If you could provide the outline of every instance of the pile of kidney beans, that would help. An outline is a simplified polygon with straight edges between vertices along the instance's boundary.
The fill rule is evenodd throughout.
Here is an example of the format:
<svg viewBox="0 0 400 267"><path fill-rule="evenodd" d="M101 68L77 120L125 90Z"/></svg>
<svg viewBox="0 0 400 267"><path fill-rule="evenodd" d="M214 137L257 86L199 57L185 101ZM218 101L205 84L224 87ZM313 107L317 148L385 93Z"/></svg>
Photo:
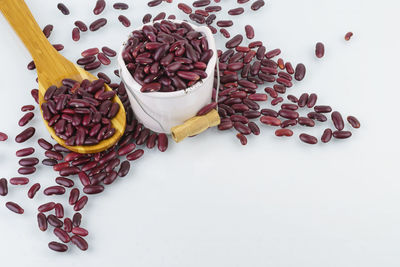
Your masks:
<svg viewBox="0 0 400 267"><path fill-rule="evenodd" d="M334 127L329 126L324 129L320 138L323 143L329 142L332 137L339 139L349 138L352 134L345 126L344 119L338 111L333 111L329 105L317 104L318 96L314 93L301 93L298 98L293 94L287 94L295 84L303 79L306 73L306 65L299 63L294 67L290 62L278 57L282 53L280 49L267 50L262 41L254 40L255 34L252 25L247 25L244 30L244 35L239 34L231 38L228 29L234 25L234 20L220 20L213 24L217 17L218 12L224 12L223 7L208 0L193 1L192 7L183 3L178 3L177 8L194 23L206 24L216 35L220 27L220 34L229 40L218 52L220 72L215 74L213 99L211 103L200 110L197 115L203 115L216 107L221 117L221 123L217 128L222 131L235 129L240 143L246 145L248 135L259 135L261 130L257 121L264 125L276 128L275 135L279 137L292 137L294 126L313 127L328 121L328 113ZM151 149L157 146L160 151L165 151L169 145L167 135L154 133L142 126L135 118L123 82L112 83L112 79L102 72L97 73L100 81L109 85L114 90L108 97L97 99L102 93L91 95L87 101L81 102L108 101L112 94L120 98L126 110L127 124L125 134L117 144L103 152L92 154L79 154L41 138L36 139L46 158L41 163L52 168L57 174L53 185L43 189L43 194L49 197L53 195L68 195L67 204L50 201L38 205L37 221L40 231L47 231L51 227L57 241L51 241L47 246L54 251L63 252L68 250L68 244L72 243L82 250L88 250L88 244L84 238L90 233L82 225L82 211L89 201L90 195L101 193L119 177L125 177L130 169L130 162L141 158L146 148ZM16 153L21 167L18 172L22 177L0 178L0 196L6 196L9 190L22 190L17 188L30 183L29 175L35 173L39 160L34 147L21 147ZM103 130L115 111L111 112L112 106L108 105L107 111L100 109L91 113L82 113L79 119L68 113L60 114L59 110L85 108L73 104L59 109L55 103L55 112L48 116L50 122L52 118L64 119L66 125L84 121L86 115L94 117L97 111L102 112L100 131L105 133L99 136L96 128L91 135L80 138L79 143L92 142L103 138L111 129ZM102 65L108 66L116 53L113 49L104 46L100 48L89 48L82 52L77 64L82 65L87 70L94 71ZM247 10L241 6L225 11L232 16L237 16L246 12L256 11L265 5L263 0L252 0ZM22 127L27 126L35 115L35 106L25 105L20 108L24 114L17 124ZM15 137L15 141L22 144L35 135L35 127L28 127ZM82 20L76 20L72 36L73 41L79 41L80 33L87 31L88 27ZM318 138L306 133L299 133L299 140L309 144L318 144ZM40 183L34 183L27 191L27 197L33 199L42 190ZM88 88L89 82L78 83L68 80L63 83L67 90L74 88ZM104 18L99 18L90 24L89 29L95 31L105 26L108 21ZM8 201L5 207L18 214L24 214L24 209L15 202ZM106 7L105 0L98 0L93 10L94 15L100 15ZM323 43L317 43L315 52L318 59L323 57L325 50ZM347 122L354 128L360 128L360 122L353 116L347 116ZM130 7L125 3L115 3L112 7L116 10L125 10ZM46 37L50 37L53 27L50 23L44 27L43 32ZM173 1L154 0L147 3L152 7ZM69 9L61 3L56 6L65 15L70 15ZM121 14L118 19L125 26L129 27L130 21ZM154 17L153 21L166 19L166 13L161 12ZM141 21L146 24L151 21L152 15L148 12ZM38 104L38 89L32 89L31 94ZM8 141L8 135L0 132L0 141ZM64 209L70 207L74 213L67 217ZM65 47L61 44L53 44L59 52ZM244 5L251 0L237 0L238 5ZM345 35L346 42L354 35L350 32ZM33 61L28 64L28 69L33 70L35 66ZM300 116L299 110L306 110L307 116ZM220 79L220 87L217 92L217 74ZM65 105L69 105L73 99L65 100ZM175 19L176 15L169 15L167 19ZM58 94L54 94L47 100L53 100ZM115 75L119 77L118 71L114 70ZM260 104L269 106L262 108ZM57 87L54 92L61 90ZM79 99L85 98L80 94Z"/></svg>

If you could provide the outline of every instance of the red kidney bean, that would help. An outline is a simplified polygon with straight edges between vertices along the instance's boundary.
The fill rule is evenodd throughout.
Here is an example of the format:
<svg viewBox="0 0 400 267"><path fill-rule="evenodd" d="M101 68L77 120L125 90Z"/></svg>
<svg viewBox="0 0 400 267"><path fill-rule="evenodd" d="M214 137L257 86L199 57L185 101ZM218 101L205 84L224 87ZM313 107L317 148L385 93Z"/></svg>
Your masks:
<svg viewBox="0 0 400 267"><path fill-rule="evenodd" d="M205 22L205 18L202 16L198 14L194 13L193 13L189 15L189 18L194 21L200 24L204 24Z"/></svg>
<svg viewBox="0 0 400 267"><path fill-rule="evenodd" d="M96 58L95 56L86 56L88 57L81 58L77 60L77 64L80 65L88 65L88 64L93 62L97 59Z"/></svg>
<svg viewBox="0 0 400 267"><path fill-rule="evenodd" d="M32 70L36 69L36 67L34 61L30 61L32 62L28 63L27 68L28 70Z"/></svg>
<svg viewBox="0 0 400 267"><path fill-rule="evenodd" d="M286 128L290 126L294 126L297 125L297 120L292 119L294 120L292 120L288 119L290 120L286 120L281 123L280 127L282 128Z"/></svg>
<svg viewBox="0 0 400 267"><path fill-rule="evenodd" d="M131 161L139 159L144 153L144 150L140 149L137 150L131 153L126 156L127 160Z"/></svg>
<svg viewBox="0 0 400 267"><path fill-rule="evenodd" d="M240 45L243 40L243 36L239 34L235 36L227 42L226 43L226 48L234 48Z"/></svg>
<svg viewBox="0 0 400 267"><path fill-rule="evenodd" d="M53 170L57 171L61 171L63 169L67 167L69 167L69 163L67 162L62 162L60 163L59 163L53 166Z"/></svg>
<svg viewBox="0 0 400 267"><path fill-rule="evenodd" d="M22 143L26 141L31 138L34 134L35 132L35 128L31 127L29 127L16 136L15 141L18 143Z"/></svg>
<svg viewBox="0 0 400 267"><path fill-rule="evenodd" d="M29 148L24 148L17 151L16 152L16 156L19 157L23 157L28 156L34 153L35 151L36 150L32 147L27 147Z"/></svg>
<svg viewBox="0 0 400 267"><path fill-rule="evenodd" d="M213 102L205 106L197 112L196 116L202 116L206 114L212 110L216 108L217 104L216 102Z"/></svg>
<svg viewBox="0 0 400 267"><path fill-rule="evenodd" d="M81 21L77 20L79 21L75 21L74 24L81 32L86 32L88 29L85 23Z"/></svg>
<svg viewBox="0 0 400 267"><path fill-rule="evenodd" d="M349 131L345 131L337 130L339 131L334 131L333 133L333 137L337 139L345 139L351 137L352 133Z"/></svg>
<svg viewBox="0 0 400 267"><path fill-rule="evenodd" d="M300 63L298 64L297 65L295 71L295 79L298 81L300 81L304 79L306 73L306 69L304 64Z"/></svg>
<svg viewBox="0 0 400 267"><path fill-rule="evenodd" d="M192 12L192 8L184 3L179 3L178 6L179 9L183 11L183 12L187 14L191 14Z"/></svg>
<svg viewBox="0 0 400 267"><path fill-rule="evenodd" d="M294 104L290 104L286 103L281 105L281 109L296 110L298 109L298 106Z"/></svg>
<svg viewBox="0 0 400 267"><path fill-rule="evenodd" d="M64 209L62 205L63 204L57 203L55 206L55 214L57 218L63 218L64 216Z"/></svg>
<svg viewBox="0 0 400 267"><path fill-rule="evenodd" d="M281 122L278 118L270 116L262 116L260 119L261 122L268 125L274 126L278 126L282 123Z"/></svg>
<svg viewBox="0 0 400 267"><path fill-rule="evenodd" d="M109 65L111 62L111 61L106 55L102 53L98 53L97 56L98 60L102 63L101 64L105 65Z"/></svg>
<svg viewBox="0 0 400 267"><path fill-rule="evenodd" d="M8 188L7 179L3 178L1 178L0 181L0 196L6 196L8 193Z"/></svg>
<svg viewBox="0 0 400 267"><path fill-rule="evenodd" d="M316 45L315 53L317 57L318 58L322 58L324 55L325 51L324 44L320 42L317 42Z"/></svg>
<svg viewBox="0 0 400 267"><path fill-rule="evenodd" d="M21 207L16 203L10 201L5 203L6 206L9 210L18 214L22 214L24 213L24 209Z"/></svg>
<svg viewBox="0 0 400 267"><path fill-rule="evenodd" d="M101 66L101 62L97 61L95 61L93 62L88 64L84 66L84 68L87 72L88 71L94 70L100 67Z"/></svg>
<svg viewBox="0 0 400 267"><path fill-rule="evenodd" d="M281 70L285 69L285 67L284 62L282 58L279 58L277 62L278 66Z"/></svg>
<svg viewBox="0 0 400 267"><path fill-rule="evenodd" d="M116 51L115 51L112 49L106 46L104 46L103 48L102 46L102 51L106 56L111 57L115 57L117 55Z"/></svg>
<svg viewBox="0 0 400 267"><path fill-rule="evenodd" d="M83 251L86 251L88 248L88 243L81 237L77 235L75 235L71 237L71 242L77 246L77 247ZM154 2L153 0L152 2Z"/></svg>
<svg viewBox="0 0 400 267"><path fill-rule="evenodd" d="M64 231L68 232L66 233L71 233L72 229L73 229L72 220L69 218L65 218L64 221Z"/></svg>
<svg viewBox="0 0 400 267"><path fill-rule="evenodd" d="M316 144L318 143L318 139L316 137L303 133L299 135L300 140L304 142L304 143L311 144Z"/></svg>
<svg viewBox="0 0 400 267"><path fill-rule="evenodd" d="M272 117L278 117L278 112L275 111L271 109L270 109L265 108L261 110L261 114L264 115Z"/></svg>
<svg viewBox="0 0 400 267"><path fill-rule="evenodd" d="M36 168L34 167L22 167L18 169L18 173L22 175L24 175L33 174L36 170Z"/></svg>
<svg viewBox="0 0 400 267"><path fill-rule="evenodd" d="M328 121L327 120L326 116L320 113L315 112L311 112L307 114L307 116L308 118L322 122Z"/></svg>
<svg viewBox="0 0 400 267"><path fill-rule="evenodd" d="M252 3L254 4L251 5L251 9L255 11L259 9L263 6L265 5L265 4L264 0L258 0Z"/></svg>
<svg viewBox="0 0 400 267"><path fill-rule="evenodd" d="M255 101L267 101L268 97L266 94L256 93L254 94L252 94L248 96L249 99Z"/></svg>
<svg viewBox="0 0 400 267"><path fill-rule="evenodd" d="M165 19L166 15L166 13L165 12L161 12L156 16L154 17L153 22L158 20L162 20Z"/></svg>
<svg viewBox="0 0 400 267"><path fill-rule="evenodd" d="M192 7L201 7L209 5L211 1L209 0L197 0L199 1L194 1L192 5L194 6Z"/></svg>
<svg viewBox="0 0 400 267"><path fill-rule="evenodd" d="M76 235L83 236L87 236L89 234L87 230L83 228L78 227L74 227L72 230L72 233Z"/></svg>
<svg viewBox="0 0 400 267"><path fill-rule="evenodd" d="M360 124L359 120L355 117L353 116L348 116L347 119L348 123L354 128L360 128Z"/></svg>
<svg viewBox="0 0 400 267"><path fill-rule="evenodd" d="M101 19L98 19L91 23L89 27L90 31L96 31L107 24L107 19L103 18L99 18Z"/></svg>
<svg viewBox="0 0 400 267"><path fill-rule="evenodd" d="M344 38L345 38L346 41L349 41L353 35L353 33L351 32L347 32L349 33L346 33Z"/></svg>
<svg viewBox="0 0 400 267"><path fill-rule="evenodd" d="M121 164L120 168L118 172L118 176L120 177L123 177L127 175L130 169L130 165L129 161L123 161Z"/></svg>
<svg viewBox="0 0 400 267"><path fill-rule="evenodd" d="M24 112L28 111L32 111L36 108L32 105L25 105L21 107L21 111Z"/></svg>
<svg viewBox="0 0 400 267"><path fill-rule="evenodd" d="M218 130L222 130L220 131L231 129L233 126L233 122L230 120L222 122L218 125Z"/></svg>
<svg viewBox="0 0 400 267"><path fill-rule="evenodd" d="M264 90L265 92L269 94L272 98L277 98L278 96L277 92L272 88L268 87L267 86Z"/></svg>
<svg viewBox="0 0 400 267"><path fill-rule="evenodd" d="M220 6L209 6L205 8L205 11L210 13L211 12L218 12L223 8Z"/></svg>
<svg viewBox="0 0 400 267"><path fill-rule="evenodd" d="M278 129L275 131L275 135L279 137L280 137L284 136L289 137L293 135L293 131L289 129Z"/></svg>
<svg viewBox="0 0 400 267"><path fill-rule="evenodd" d="M248 126L251 130L251 131L254 135L258 135L260 134L260 130L256 123L252 122L250 122L249 121Z"/></svg>
<svg viewBox="0 0 400 267"><path fill-rule="evenodd" d="M333 113L332 111L331 118L333 123L336 129L340 131L343 130L344 126L344 122L342 117L340 113L336 111L334 111Z"/></svg>
<svg viewBox="0 0 400 267"><path fill-rule="evenodd" d="M291 110L282 109L278 112L279 116L289 119L297 119L299 117L299 113L295 111Z"/></svg>
<svg viewBox="0 0 400 267"><path fill-rule="evenodd" d="M86 173L82 171L78 173L79 178L83 186L91 185L90 184L90 180Z"/></svg>
<svg viewBox="0 0 400 267"><path fill-rule="evenodd" d="M82 210L87 203L88 201L88 197L86 196L82 196L76 203L74 206L74 211L78 211Z"/></svg>
<svg viewBox="0 0 400 267"><path fill-rule="evenodd" d="M292 82L290 82L290 81L280 77L276 79L277 83L278 83L285 86L286 87L290 88L291 86L292 88Z"/></svg>
<svg viewBox="0 0 400 267"><path fill-rule="evenodd" d="M228 12L229 15L239 15L243 13L244 13L244 8L240 7L238 8L230 9Z"/></svg>
<svg viewBox="0 0 400 267"><path fill-rule="evenodd" d="M53 232L55 236L57 236L63 243L67 243L71 240L69 235L68 234L68 233L63 230L59 228L54 228Z"/></svg>
<svg viewBox="0 0 400 267"><path fill-rule="evenodd" d="M60 160L64 159L63 158L63 155L59 152L48 150L45 152L45 156L51 159Z"/></svg>
<svg viewBox="0 0 400 267"><path fill-rule="evenodd" d="M167 150L168 146L168 138L165 133L160 133L158 136L158 147L159 151L163 152Z"/></svg>
<svg viewBox="0 0 400 267"><path fill-rule="evenodd" d="M314 111L318 113L330 113L332 110L333 109L329 106L320 105L318 106L314 106Z"/></svg>
<svg viewBox="0 0 400 267"><path fill-rule="evenodd" d="M299 117L298 119L298 123L301 125L310 127L314 127L315 126L315 122L311 119L307 117Z"/></svg>
<svg viewBox="0 0 400 267"><path fill-rule="evenodd" d="M317 95L314 93L310 94L310 95L307 101L307 107L309 108L313 108L317 101Z"/></svg>
<svg viewBox="0 0 400 267"><path fill-rule="evenodd" d="M40 213L37 214L37 218L38 226L41 231L46 231L48 227L47 219L45 215L45 214L40 212Z"/></svg>
<svg viewBox="0 0 400 267"><path fill-rule="evenodd" d="M240 133L239 133L236 135L237 137L240 141L242 145L246 145L247 143L247 137L244 135Z"/></svg>
<svg viewBox="0 0 400 267"><path fill-rule="evenodd" d="M105 0L97 0L96 4L93 10L93 13L96 15L98 15L102 13L106 6L106 4Z"/></svg>
<svg viewBox="0 0 400 267"><path fill-rule="evenodd" d="M144 15L144 16L142 20L143 24L146 24L150 22L152 17L152 15L151 14L148 14Z"/></svg>
<svg viewBox="0 0 400 267"><path fill-rule="evenodd" d="M245 135L249 135L251 133L251 129L242 123L237 121L233 123L234 128L239 132Z"/></svg>
<svg viewBox="0 0 400 267"><path fill-rule="evenodd" d="M156 133L152 133L149 137L146 144L147 148L151 149L155 147L158 136Z"/></svg>
<svg viewBox="0 0 400 267"><path fill-rule="evenodd" d="M103 181L103 182L105 185L109 185L113 183L116 179L117 177L117 173L116 171L112 171L110 172L109 172Z"/></svg>
<svg viewBox="0 0 400 267"><path fill-rule="evenodd" d="M322 136L321 135L321 140L323 143L327 143L331 140L332 136L332 130L328 128L326 129L325 129Z"/></svg>
<svg viewBox="0 0 400 267"><path fill-rule="evenodd" d="M47 219L48 223L54 227L59 228L63 226L63 222L56 217L55 215L51 214L47 216Z"/></svg>
<svg viewBox="0 0 400 267"><path fill-rule="evenodd" d="M123 15L119 15L118 18L118 20L124 25L122 26L129 27L131 26L131 22L130 21L127 17Z"/></svg>
<svg viewBox="0 0 400 267"><path fill-rule="evenodd" d="M129 144L125 144L127 145L120 147L118 151L118 155L121 156L128 154L133 151L136 147L137 146L133 143Z"/></svg>
<svg viewBox="0 0 400 267"><path fill-rule="evenodd" d="M64 48L65 47L61 44L53 44L53 47L58 51L62 51Z"/></svg>
<svg viewBox="0 0 400 267"><path fill-rule="evenodd" d="M87 57L97 55L99 53L99 49L97 48L90 48L85 50L81 53L82 58L83 57Z"/></svg>
<svg viewBox="0 0 400 267"><path fill-rule="evenodd" d="M286 87L282 85L278 84L275 84L273 87L276 92L282 94L286 93Z"/></svg>
<svg viewBox="0 0 400 267"><path fill-rule="evenodd" d="M80 32L79 28L75 27L74 29L73 27L72 34L72 38L74 42L75 40L75 42L80 40Z"/></svg>
<svg viewBox="0 0 400 267"><path fill-rule="evenodd" d="M291 63L290 62L286 62L285 64L285 68L288 73L290 74L294 74L295 72Z"/></svg>
<svg viewBox="0 0 400 267"><path fill-rule="evenodd" d="M8 138L7 134L6 134L2 132L0 132L0 141L6 141Z"/></svg>
<svg viewBox="0 0 400 267"><path fill-rule="evenodd" d="M39 159L37 158L31 157L29 158L24 158L20 160L19 161L19 165L22 166L34 166L38 164L39 163Z"/></svg>
<svg viewBox="0 0 400 267"><path fill-rule="evenodd" d="M63 177L57 177L55 181L56 181L56 183L65 187L68 187L69 188L74 186L74 182L70 179Z"/></svg>
<svg viewBox="0 0 400 267"><path fill-rule="evenodd" d="M31 91L31 95L34 99L37 104L39 104L38 97L38 92L39 94L38 89L32 89Z"/></svg>
<svg viewBox="0 0 400 267"><path fill-rule="evenodd" d="M73 216L72 220L74 228L75 227L79 227L81 223L82 217L82 215L78 212L76 212Z"/></svg>
<svg viewBox="0 0 400 267"><path fill-rule="evenodd" d="M67 15L71 14L70 13L69 9L62 3L59 3L57 6L57 8L63 13L61 14Z"/></svg>
<svg viewBox="0 0 400 267"><path fill-rule="evenodd" d="M84 193L89 194L96 194L100 193L104 191L104 186L100 185L88 185L83 188Z"/></svg>
<svg viewBox="0 0 400 267"><path fill-rule="evenodd" d="M70 193L69 200L69 204L71 205L75 205L79 198L80 193L78 188L73 188Z"/></svg>
<svg viewBox="0 0 400 267"><path fill-rule="evenodd" d="M162 2L162 0L151 0L153 1L149 1L147 5L150 7L154 7L160 5Z"/></svg>
<svg viewBox="0 0 400 267"><path fill-rule="evenodd" d="M45 38L49 38L54 27L52 26L54 25L49 24L47 25L43 28L43 34L47 37Z"/></svg>
<svg viewBox="0 0 400 267"><path fill-rule="evenodd" d="M280 54L281 52L281 50L279 49L273 49L275 50L268 51L265 55L266 58L269 59L270 59Z"/></svg>
<svg viewBox="0 0 400 267"><path fill-rule="evenodd" d="M298 106L301 107L305 107L308 101L309 97L310 96L306 93L303 93L300 97L298 101Z"/></svg>
<svg viewBox="0 0 400 267"><path fill-rule="evenodd" d="M246 3L250 0L237 0L237 3L242 4Z"/></svg>
<svg viewBox="0 0 400 267"><path fill-rule="evenodd" d="M49 243L48 246L51 250L58 252L66 252L68 250L68 246L64 244L53 241Z"/></svg>
<svg viewBox="0 0 400 267"><path fill-rule="evenodd" d="M271 105L275 106L276 105L282 102L283 102L283 98L282 97L278 97L276 98L271 101Z"/></svg>
<svg viewBox="0 0 400 267"><path fill-rule="evenodd" d="M266 50L265 46L260 46L257 50L256 55L257 59L262 60L264 58Z"/></svg>
<svg viewBox="0 0 400 267"><path fill-rule="evenodd" d="M39 183L35 183L35 184L31 186L31 187L28 191L27 196L28 194L28 198L33 199L36 194L39 190L41 186L40 185Z"/></svg>
<svg viewBox="0 0 400 267"><path fill-rule="evenodd" d="M45 195L61 195L65 193L65 188L61 186L52 186L48 187L43 191Z"/></svg>
<svg viewBox="0 0 400 267"><path fill-rule="evenodd" d="M220 31L222 35L226 38L230 38L230 34L226 29L222 28L221 27Z"/></svg>
<svg viewBox="0 0 400 267"><path fill-rule="evenodd" d="M40 146L44 149L47 150L51 150L53 147L53 145L49 143L49 142L42 138L39 138L41 139L37 139L39 140L37 141L39 145Z"/></svg>

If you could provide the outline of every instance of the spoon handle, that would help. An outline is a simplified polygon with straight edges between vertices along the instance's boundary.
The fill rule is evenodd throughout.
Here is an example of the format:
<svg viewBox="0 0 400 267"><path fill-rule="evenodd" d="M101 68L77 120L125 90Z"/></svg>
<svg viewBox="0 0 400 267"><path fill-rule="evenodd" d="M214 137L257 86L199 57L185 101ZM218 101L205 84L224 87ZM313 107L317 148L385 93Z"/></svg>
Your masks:
<svg viewBox="0 0 400 267"><path fill-rule="evenodd" d="M0 0L0 10L9 23L22 41L27 49L28 49L36 64L43 58L47 56L51 56L56 51L43 34L41 29L35 20L24 0ZM46 55L47 53L51 53L50 55Z"/></svg>

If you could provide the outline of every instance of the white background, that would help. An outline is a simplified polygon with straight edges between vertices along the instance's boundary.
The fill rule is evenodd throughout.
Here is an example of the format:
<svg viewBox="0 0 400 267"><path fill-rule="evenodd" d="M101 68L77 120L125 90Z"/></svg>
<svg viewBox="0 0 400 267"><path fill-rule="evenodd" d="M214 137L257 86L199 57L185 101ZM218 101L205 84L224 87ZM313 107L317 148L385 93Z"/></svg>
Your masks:
<svg viewBox="0 0 400 267"><path fill-rule="evenodd" d="M0 257L2 266L125 266L156 267L160 266L257 267L303 266L308 267L400 266L400 176L398 172L399 127L398 102L400 98L398 76L400 43L399 32L399 1L346 0L326 1L310 0L270 1L258 12L249 11L250 2L245 5L246 12L235 20L236 31L243 33L244 24L255 24L256 38L264 41L268 49L281 48L283 57L293 63L302 62L307 66L307 77L291 89L290 93L315 92L319 95L319 104L329 104L345 116L352 114L360 119L362 128L354 131L351 139L312 146L301 143L298 137L302 130L319 136L325 127L332 127L330 122L311 129L295 127L295 136L289 139L276 138L271 127L261 126L262 133L259 137L250 136L248 146L241 146L232 131L222 133L214 129L176 145L171 142L167 152L151 151L133 165L130 174L125 178L118 180L100 196L91 197L83 213L83 227L89 229L89 250L83 253L73 246L66 255L53 252L47 248L48 241L57 240L50 231L43 233L37 229L35 207L49 199L41 194L33 201L26 198L27 185L20 188L10 185L10 195L0 198ZM41 28L49 22L56 26L49 41L66 45L63 55L75 62L84 48L106 45L117 49L129 32L116 20L119 13L126 14L137 28L145 13L165 11L183 16L176 8L177 1L151 9L146 6L146 1L127 1L131 7L128 11L113 11L110 0L104 15L110 23L96 33L86 32L79 43L72 43L71 32L75 19L81 19L88 23L96 18L91 11L95 1L64 0L72 14L64 17L56 8L57 1L33 0L27 1ZM33 103L29 91L36 86L35 73L25 70L31 57L1 15L0 70L1 81L0 130L9 134L10 140L0 143L0 176L9 178L17 175L17 159L14 152L23 146L36 145L33 140L19 146L13 140L20 130L16 123L21 116L20 106ZM42 165L31 180L40 182L43 187L53 184L57 173ZM10 199L19 203L26 209L23 216L13 214L3 206ZM319 60L313 55L316 41L325 42L326 56ZM48 137L40 117L36 116L32 123L37 129L37 136ZM217 16L228 18L227 9L238 6L235 1L222 0L223 10ZM343 36L348 30L355 33L350 42L345 42ZM38 148L35 155L43 159L43 151ZM219 36L217 46L222 47L224 40ZM52 199L65 202L66 196ZM115 68L102 69L109 74Z"/></svg>

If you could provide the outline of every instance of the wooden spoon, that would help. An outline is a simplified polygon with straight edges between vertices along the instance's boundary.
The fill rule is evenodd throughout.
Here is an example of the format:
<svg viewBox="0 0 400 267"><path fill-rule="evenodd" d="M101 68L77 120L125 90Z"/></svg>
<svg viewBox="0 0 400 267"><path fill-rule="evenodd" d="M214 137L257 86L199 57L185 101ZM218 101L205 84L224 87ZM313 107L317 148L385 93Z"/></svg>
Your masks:
<svg viewBox="0 0 400 267"><path fill-rule="evenodd" d="M94 80L98 78L81 68L77 66L59 54L56 50L48 41L42 32L41 28L39 27L26 4L23 0L0 0L0 10L18 35L30 53L35 63L38 75L39 89L39 102L40 106L45 101L43 97L47 89L52 85L61 86L62 79L69 78L80 82L85 79ZM116 130L115 134L111 138L101 141L98 145L72 146L67 146L63 140L56 135L54 129L48 125L47 121L44 120L46 126L52 137L61 145L75 152L82 153L95 153L103 151L112 146L119 140L125 131L126 121L126 117L124 108L120 99L116 96L113 101L120 105L120 109L118 113L111 123ZM106 86L106 90L111 91L110 87Z"/></svg>

